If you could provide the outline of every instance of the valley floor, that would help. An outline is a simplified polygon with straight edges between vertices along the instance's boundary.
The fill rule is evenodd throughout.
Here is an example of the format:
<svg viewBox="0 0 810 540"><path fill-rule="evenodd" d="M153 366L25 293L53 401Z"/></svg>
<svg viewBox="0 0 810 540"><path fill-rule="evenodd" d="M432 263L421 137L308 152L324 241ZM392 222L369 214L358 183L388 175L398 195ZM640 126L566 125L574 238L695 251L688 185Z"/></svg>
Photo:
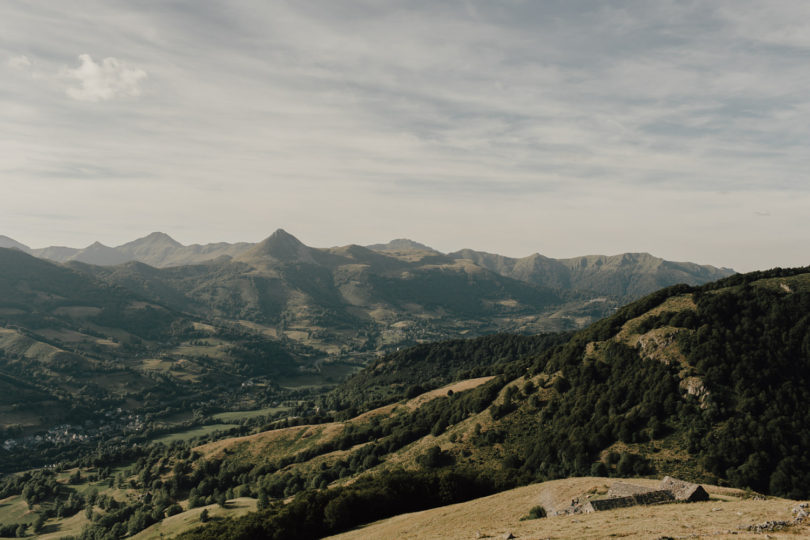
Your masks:
<svg viewBox="0 0 810 540"><path fill-rule="evenodd" d="M588 514L552 516L555 509L562 509L577 497L583 498L586 493L606 490L614 479L589 477L564 479L523 487L467 502L393 517L330 538L343 540L402 539L449 539L504 538L510 533L517 539L569 538L574 539L618 538L622 537L647 539L672 538L791 538L810 537L810 517L800 524L774 531L751 531L749 527L775 521L793 522L792 510L798 502L774 497L763 501L744 497L743 491L704 485L712 498L707 502L683 503L625 508ZM543 505L551 517L520 521L536 505ZM640 485L657 486L658 480L627 480Z"/></svg>

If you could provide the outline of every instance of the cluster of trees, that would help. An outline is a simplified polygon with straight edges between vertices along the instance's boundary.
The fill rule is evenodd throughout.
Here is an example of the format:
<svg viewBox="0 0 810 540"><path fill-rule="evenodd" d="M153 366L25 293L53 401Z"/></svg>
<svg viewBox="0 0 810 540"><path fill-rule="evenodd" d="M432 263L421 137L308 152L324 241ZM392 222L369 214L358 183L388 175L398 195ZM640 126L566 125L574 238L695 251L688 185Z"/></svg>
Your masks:
<svg viewBox="0 0 810 540"><path fill-rule="evenodd" d="M475 472L443 471L395 471L362 479L350 486L324 490L309 490L301 493L289 504L271 507L237 520L225 520L185 534L179 538L211 539L228 538L237 540L259 538L277 539L298 538L303 539L318 538L350 529L360 524L405 512L410 512L463 501L493 493L494 485L487 475Z"/></svg>
<svg viewBox="0 0 810 540"><path fill-rule="evenodd" d="M498 334L467 340L455 340L415 346L392 353L370 365L321 399L320 403L323 408L343 411L343 417L350 417L360 412L404 398L414 396L456 380L503 373L505 366L521 358L534 356L564 343L570 338L570 333L529 336Z"/></svg>
<svg viewBox="0 0 810 540"><path fill-rule="evenodd" d="M621 343L607 342L599 360L556 356L545 370L556 375L549 387L554 390L543 399L538 398L538 389L530 384L524 385L517 400L520 405L509 405L513 397L497 408L497 418L504 415L503 409L515 409L514 413L504 417L498 429L503 435L507 456L514 455L515 472L527 480L541 480L590 474L601 451L618 441L637 443L659 438L672 430L680 415L688 415L695 405L681 399L678 374L673 367L641 359L635 350ZM636 469L618 473L639 473L643 468L640 464ZM483 433L484 441L493 436Z"/></svg>
<svg viewBox="0 0 810 540"><path fill-rule="evenodd" d="M733 291L696 295L698 330L682 337L682 348L710 391L708 406L695 420L690 439L691 450L700 456L702 465L717 476L728 479L734 485L794 498L806 498L810 493L810 420L805 412L810 398L810 293L802 290L791 292L746 284Z"/></svg>

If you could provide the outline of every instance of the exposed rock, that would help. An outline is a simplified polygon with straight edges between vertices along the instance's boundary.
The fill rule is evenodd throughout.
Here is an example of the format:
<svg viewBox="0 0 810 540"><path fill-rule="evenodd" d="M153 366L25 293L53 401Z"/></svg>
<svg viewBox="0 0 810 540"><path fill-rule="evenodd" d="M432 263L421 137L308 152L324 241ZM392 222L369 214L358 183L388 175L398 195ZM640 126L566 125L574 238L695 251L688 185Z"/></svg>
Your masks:
<svg viewBox="0 0 810 540"><path fill-rule="evenodd" d="M773 532L781 530L790 525L790 523L786 521L780 520L775 520L771 521L768 521L760 524L752 525L744 529L756 533Z"/></svg>
<svg viewBox="0 0 810 540"><path fill-rule="evenodd" d="M682 355L678 349L673 347L676 342L676 336L684 330L676 328L661 328L646 333L638 338L637 347L640 356L645 359L660 361L668 366L673 360L678 361Z"/></svg>
<svg viewBox="0 0 810 540"><path fill-rule="evenodd" d="M696 396L700 403L700 407L703 409L708 406L707 400L710 396L710 393L703 383L703 381L698 377L687 377L680 381L680 388L686 391L690 395Z"/></svg>

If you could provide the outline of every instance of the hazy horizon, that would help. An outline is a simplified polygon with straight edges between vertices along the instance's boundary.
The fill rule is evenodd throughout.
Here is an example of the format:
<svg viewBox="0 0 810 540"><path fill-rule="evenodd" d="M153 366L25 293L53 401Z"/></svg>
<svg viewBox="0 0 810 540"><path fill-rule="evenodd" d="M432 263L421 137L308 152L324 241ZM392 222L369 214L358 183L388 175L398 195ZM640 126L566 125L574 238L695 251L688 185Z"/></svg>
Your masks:
<svg viewBox="0 0 810 540"><path fill-rule="evenodd" d="M190 2L131 3L122 1L7 2L0 6L0 179L0 233L35 248L56 245L85 247L96 240L113 247L160 230L184 244L261 240L281 227L311 246L366 245L406 237L447 253L466 247L520 258L535 252L554 258L635 252L743 271L810 264L800 246L807 244L810 201L810 79L804 61L810 51L810 4L789 1L647 2L389 2Z"/></svg>

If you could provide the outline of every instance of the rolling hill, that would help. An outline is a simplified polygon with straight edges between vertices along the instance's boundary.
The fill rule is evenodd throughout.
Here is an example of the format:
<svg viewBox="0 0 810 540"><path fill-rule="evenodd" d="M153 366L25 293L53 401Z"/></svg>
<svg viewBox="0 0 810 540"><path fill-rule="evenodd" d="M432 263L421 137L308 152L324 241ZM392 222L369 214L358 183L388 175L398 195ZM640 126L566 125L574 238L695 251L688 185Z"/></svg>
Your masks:
<svg viewBox="0 0 810 540"><path fill-rule="evenodd" d="M0 433L18 437L43 431L55 425L67 422L74 424L96 419L101 410L123 406L129 411L148 412L197 402L219 394L223 388L237 387L250 377L297 373L299 364L294 355L274 340L244 329L206 323L199 318L136 294L132 290L92 278L86 273L36 258L16 249L0 249L0 389ZM14 466L9 458L3 466Z"/></svg>
<svg viewBox="0 0 810 540"><path fill-rule="evenodd" d="M254 451L250 439L208 458L221 460L224 467L249 462L268 472L258 485L271 497L287 495L296 483L304 489L292 503L194 533L199 535L226 534L239 538L244 530L274 539L280 532L313 538L387 515L448 503L533 482L591 474L597 476L671 475L707 483L745 488L796 499L809 496L810 474L805 443L810 431L803 404L810 398L810 354L806 344L810 331L810 269L778 270L737 276L699 288L680 286L659 291L574 335L566 344L503 355L511 359L494 370L501 375L454 392L447 386L416 406L412 400L373 410L307 437L312 443L298 444L285 454ZM446 342L421 351L418 355L426 365L453 354L459 344ZM364 388L372 387L376 366L350 391L352 380L334 392L362 401ZM448 482L447 495L430 502L419 490L431 490L434 482ZM398 490L410 489L416 498L406 503ZM305 491L305 486L330 485L330 491ZM396 483L402 470L410 487ZM409 358L410 371L420 359ZM216 447L229 448L227 440Z"/></svg>
<svg viewBox="0 0 810 540"><path fill-rule="evenodd" d="M91 453L72 462L104 494L126 487L133 495L111 506L104 498L86 535L107 534L115 524L132 534L160 521L154 530L192 538L316 538L347 531L370 522L437 507L443 510L391 519L354 533L381 531L431 531L480 508L530 496L550 511L560 509L540 492L548 488L572 498L591 494L574 491L585 482L606 483L605 478L674 476L714 486L715 497L728 497L729 513L715 516L722 527L754 527L760 517L785 521L786 534L807 529L784 519L790 503L763 499L756 492L799 500L810 495L809 425L804 406L810 398L810 268L738 275L698 287L680 285L660 290L569 336L534 336L498 335L423 345L381 358L335 389L308 398L307 412L244 425L238 436L215 437L199 442L127 447L126 451ZM715 501L707 514L706 506L616 510L578 520L516 522L531 509L524 505L488 524L487 535L507 526L524 534L552 534L572 538L598 526L619 534L653 534L683 514L710 529ZM10 509L21 503L26 483L51 481L44 478L8 479L0 487ZM78 497L67 484L33 508L43 513ZM229 499L244 510L255 499L258 511L230 520ZM218 503L217 518L201 524L202 508ZM494 498L472 501L522 486L530 487ZM635 516L653 520L641 525L620 521ZM553 480L588 476L594 478L542 484ZM292 244L297 258L301 248Z"/></svg>
<svg viewBox="0 0 810 540"><path fill-rule="evenodd" d="M466 335L477 335L500 331L528 333L576 329L613 311L620 302L678 282L700 284L729 274L730 270L680 263L672 263L646 255L630 254L606 258L582 258L580 262L559 262L538 255L519 260L467 251L446 255L406 239L367 248L355 245L332 248L312 248L280 229L260 243L233 248L228 256L214 249L206 253L221 256L189 265L152 268L134 261L115 266L73 266L113 285L129 288L143 296L201 316L248 322L279 338L283 337L328 355L393 350L397 347ZM177 262L186 248L159 232L116 249L157 267L164 266L168 256Z"/></svg>

